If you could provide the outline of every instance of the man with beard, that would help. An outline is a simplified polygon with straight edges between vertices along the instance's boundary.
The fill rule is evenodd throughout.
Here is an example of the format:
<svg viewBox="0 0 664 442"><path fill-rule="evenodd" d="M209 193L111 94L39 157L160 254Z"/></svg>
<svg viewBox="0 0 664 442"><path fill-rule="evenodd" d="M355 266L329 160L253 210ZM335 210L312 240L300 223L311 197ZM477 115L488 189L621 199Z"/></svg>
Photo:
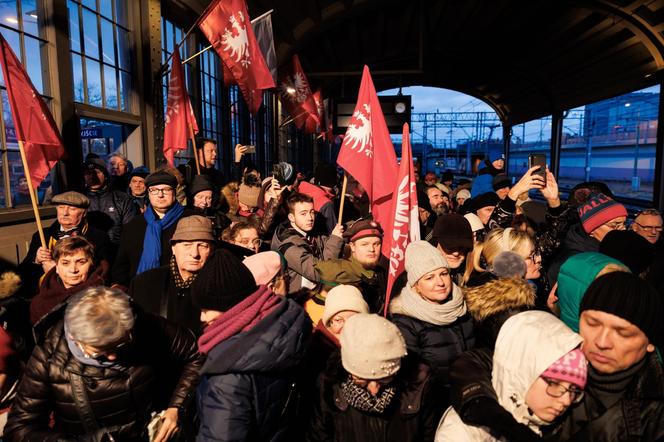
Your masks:
<svg viewBox="0 0 664 442"><path fill-rule="evenodd" d="M449 212L449 195L441 190L435 186L430 186L426 188L427 195L429 199L429 202L436 216L440 216L445 214Z"/></svg>
<svg viewBox="0 0 664 442"><path fill-rule="evenodd" d="M314 297L305 306L310 315L315 316L315 324L322 314L327 292L333 287L342 284L352 285L360 289L366 302L369 306L371 312L376 313L382 312L384 308L387 274L386 270L379 265L383 234L383 230L378 222L368 219L360 219L349 226L343 237L349 241L351 256L347 259L335 259L318 262L315 267L321 283L321 287Z"/></svg>

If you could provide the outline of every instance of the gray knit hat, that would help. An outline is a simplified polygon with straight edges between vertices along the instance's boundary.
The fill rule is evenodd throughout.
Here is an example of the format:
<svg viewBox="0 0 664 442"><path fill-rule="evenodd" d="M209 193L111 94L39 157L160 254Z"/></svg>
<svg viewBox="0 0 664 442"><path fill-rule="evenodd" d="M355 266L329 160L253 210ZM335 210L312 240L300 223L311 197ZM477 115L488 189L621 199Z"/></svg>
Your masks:
<svg viewBox="0 0 664 442"><path fill-rule="evenodd" d="M443 267L450 267L442 253L426 241L414 241L407 246L405 254L405 269L407 273L407 280L409 288L414 286L421 277L427 273Z"/></svg>
<svg viewBox="0 0 664 442"><path fill-rule="evenodd" d="M407 348L403 337L397 326L386 319L376 314L366 314L360 313L351 317L346 321L340 337L342 365L347 372L360 378L369 380L382 379L394 375L401 368L401 358L407 355Z"/></svg>
<svg viewBox="0 0 664 442"><path fill-rule="evenodd" d="M353 311L359 313L369 313L369 308L360 291L355 286L342 284L334 287L326 295L322 321L325 326L329 326L328 322L338 313L344 311Z"/></svg>

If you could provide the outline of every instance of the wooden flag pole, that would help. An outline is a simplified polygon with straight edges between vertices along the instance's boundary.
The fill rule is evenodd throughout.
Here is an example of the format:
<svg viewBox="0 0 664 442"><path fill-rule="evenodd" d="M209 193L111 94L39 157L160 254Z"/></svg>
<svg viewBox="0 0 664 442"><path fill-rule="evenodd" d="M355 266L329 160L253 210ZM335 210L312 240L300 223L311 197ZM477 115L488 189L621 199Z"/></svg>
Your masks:
<svg viewBox="0 0 664 442"><path fill-rule="evenodd" d="M194 151L195 156L195 160L197 175L201 174L199 162L199 152L196 143L195 139L195 135L191 124L188 124L190 135L191 140Z"/></svg>
<svg viewBox="0 0 664 442"><path fill-rule="evenodd" d="M31 176L28 166L24 148L23 141L18 140L20 154L31 198L31 201L42 247L47 248L43 227L38 209L37 196L33 187Z"/></svg>
<svg viewBox="0 0 664 442"><path fill-rule="evenodd" d="M344 170L344 177L343 181L341 197L340 204L338 222L338 224L342 224L344 206L347 187L347 181L348 181L346 172Z"/></svg>

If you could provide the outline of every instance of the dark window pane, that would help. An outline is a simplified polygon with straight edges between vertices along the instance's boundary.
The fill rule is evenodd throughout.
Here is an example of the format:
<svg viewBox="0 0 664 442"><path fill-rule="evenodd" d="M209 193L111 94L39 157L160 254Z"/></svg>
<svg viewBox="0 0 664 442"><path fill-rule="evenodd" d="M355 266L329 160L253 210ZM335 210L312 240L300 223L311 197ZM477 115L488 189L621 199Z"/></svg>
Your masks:
<svg viewBox="0 0 664 442"><path fill-rule="evenodd" d="M113 67L104 64L104 74L105 96L105 105L107 108L116 109L118 108L117 83L116 76L116 69Z"/></svg>
<svg viewBox="0 0 664 442"><path fill-rule="evenodd" d="M116 26L117 35L118 57L119 55L118 66L119 68L127 71L131 71L132 67L130 53L130 37L128 32Z"/></svg>
<svg viewBox="0 0 664 442"><path fill-rule="evenodd" d="M17 29L19 28L18 23L17 8L15 0L4 0L0 2L0 19L3 25Z"/></svg>
<svg viewBox="0 0 664 442"><path fill-rule="evenodd" d="M102 106L102 99L101 80L100 67L99 63L89 58L86 58L87 92L88 90L88 103L92 105Z"/></svg>
<svg viewBox="0 0 664 442"><path fill-rule="evenodd" d="M69 23L70 37L70 46L73 51L81 52L80 32L79 23L79 17L78 10L79 6L73 1L69 0L68 3Z"/></svg>
<svg viewBox="0 0 664 442"><path fill-rule="evenodd" d="M84 51L86 56L94 58L98 60L99 58L98 36L97 19L97 15L84 8L83 10L83 20L84 42Z"/></svg>
<svg viewBox="0 0 664 442"><path fill-rule="evenodd" d="M114 65L116 64L116 61L114 45L114 37L113 26L111 22L105 19L101 19L102 46L103 52L103 62Z"/></svg>
<svg viewBox="0 0 664 442"><path fill-rule="evenodd" d="M129 74L121 71L120 74L120 86L121 108L122 111L131 111L130 90L131 92L131 79Z"/></svg>
<svg viewBox="0 0 664 442"><path fill-rule="evenodd" d="M39 16L38 15L37 0L22 0L21 7L22 5L23 23L23 28L24 32L31 34L34 36L39 36L38 21Z"/></svg>
<svg viewBox="0 0 664 442"><path fill-rule="evenodd" d="M115 0L116 23L126 28L131 29L131 26L129 26L129 7L126 0Z"/></svg>
<svg viewBox="0 0 664 442"><path fill-rule="evenodd" d="M41 49L42 43L36 39L33 38L26 35L25 38L26 62L26 68L30 78L40 94L44 94L43 86Z"/></svg>
<svg viewBox="0 0 664 442"><path fill-rule="evenodd" d="M83 69L80 55L72 54L73 83L74 93L74 97L75 101L84 102L84 93L85 87L83 79Z"/></svg>

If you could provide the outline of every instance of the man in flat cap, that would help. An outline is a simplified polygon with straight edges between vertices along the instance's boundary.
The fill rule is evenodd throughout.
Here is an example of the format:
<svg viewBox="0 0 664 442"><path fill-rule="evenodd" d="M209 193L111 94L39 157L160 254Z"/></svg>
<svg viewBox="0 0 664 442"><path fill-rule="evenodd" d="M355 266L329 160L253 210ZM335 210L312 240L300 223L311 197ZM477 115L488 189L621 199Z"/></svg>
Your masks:
<svg viewBox="0 0 664 442"><path fill-rule="evenodd" d="M168 264L145 272L133 279L129 289L129 295L146 311L163 317L182 326L189 328L198 334L200 330L200 309L193 305L190 294L190 286L215 248L215 241L212 223L208 218L198 215L192 215L180 219L174 234L170 241L171 245L172 256Z"/></svg>
<svg viewBox="0 0 664 442"><path fill-rule="evenodd" d="M38 232L34 233L26 256L20 265L20 271L23 283L27 290L26 293L36 294L39 278L56 265L51 253L56 243L61 239L73 236L83 236L94 245L94 260L97 265L103 260L111 262L113 257L110 242L105 232L92 226L88 223L86 215L89 205L89 199L83 194L73 191L69 191L54 196L52 202L56 207L56 220L45 231L46 247L42 247Z"/></svg>
<svg viewBox="0 0 664 442"><path fill-rule="evenodd" d="M126 225L122 234L120 248L112 272L112 282L121 286L128 287L131 279L136 275L148 270L166 265L170 262L171 254L170 241L176 229L177 223L182 216L184 208L176 199L177 178L165 171L161 170L149 175L145 180L148 193L149 204L142 216L137 216Z"/></svg>
<svg viewBox="0 0 664 442"><path fill-rule="evenodd" d="M359 288L372 313L382 312L384 307L387 274L385 269L380 264L383 230L378 222L371 219L361 219L349 225L343 235L349 243L351 254L348 259L334 259L317 262L315 268L321 282L318 292L308 302L306 307L308 312L313 315L322 314L326 293L335 286L342 284L352 285Z"/></svg>

